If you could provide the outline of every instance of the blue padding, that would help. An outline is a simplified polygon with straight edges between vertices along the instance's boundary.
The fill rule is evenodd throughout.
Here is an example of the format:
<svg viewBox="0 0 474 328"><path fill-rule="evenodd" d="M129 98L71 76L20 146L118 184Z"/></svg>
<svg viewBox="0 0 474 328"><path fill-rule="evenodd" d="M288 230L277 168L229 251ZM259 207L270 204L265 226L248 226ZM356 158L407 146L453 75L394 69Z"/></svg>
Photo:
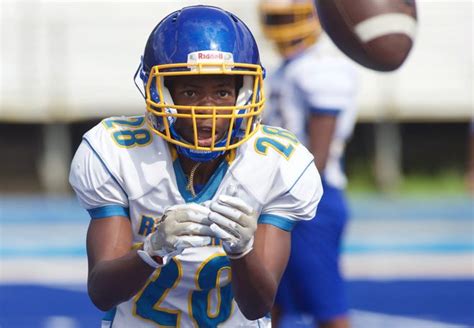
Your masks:
<svg viewBox="0 0 474 328"><path fill-rule="evenodd" d="M341 110L342 109L336 108L326 108L316 107L312 107L308 109L310 113L314 114L325 115L331 115L336 116L340 114Z"/></svg>
<svg viewBox="0 0 474 328"><path fill-rule="evenodd" d="M269 224L277 227L283 230L287 231L291 231L294 227L296 225L297 221L292 220L282 217L274 215L268 214L264 214L259 217L258 222L260 224Z"/></svg>
<svg viewBox="0 0 474 328"><path fill-rule="evenodd" d="M89 213L92 219L97 219L114 216L120 216L129 217L129 209L118 205L108 205L106 206L100 207L88 210Z"/></svg>

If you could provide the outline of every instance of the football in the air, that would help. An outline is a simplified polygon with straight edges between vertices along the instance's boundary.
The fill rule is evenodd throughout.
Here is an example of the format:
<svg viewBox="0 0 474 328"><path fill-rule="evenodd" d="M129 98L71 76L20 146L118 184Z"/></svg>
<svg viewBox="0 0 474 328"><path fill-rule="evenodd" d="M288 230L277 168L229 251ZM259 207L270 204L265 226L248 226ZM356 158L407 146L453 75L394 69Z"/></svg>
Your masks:
<svg viewBox="0 0 474 328"><path fill-rule="evenodd" d="M356 62L370 69L386 72L396 70L404 63L413 45L417 26L417 17L415 0L315 0L318 14L323 28L339 49Z"/></svg>

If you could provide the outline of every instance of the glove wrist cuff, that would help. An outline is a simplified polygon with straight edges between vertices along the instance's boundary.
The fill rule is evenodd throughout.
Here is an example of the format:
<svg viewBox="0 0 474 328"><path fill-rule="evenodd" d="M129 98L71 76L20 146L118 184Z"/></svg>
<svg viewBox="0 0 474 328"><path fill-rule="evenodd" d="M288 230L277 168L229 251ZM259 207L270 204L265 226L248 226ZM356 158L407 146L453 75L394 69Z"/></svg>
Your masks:
<svg viewBox="0 0 474 328"><path fill-rule="evenodd" d="M158 267L165 265L167 262L165 256L167 254L161 254L164 252L157 251L153 248L151 239L153 234L149 234L146 238L143 245L143 251L137 253L146 263L156 268L154 265L153 262L160 266ZM148 263L150 259L153 263ZM148 256L145 255L146 252Z"/></svg>
<svg viewBox="0 0 474 328"><path fill-rule="evenodd" d="M146 263L150 266L156 269L164 265L159 263L158 263L149 253L143 250L138 250L137 253L140 258Z"/></svg>
<svg viewBox="0 0 474 328"><path fill-rule="evenodd" d="M239 259L247 255L253 248L253 243L254 239L252 236L252 238L241 250L235 251L237 250L233 250L226 244L228 243L224 243L223 247L226 253L228 258L233 259Z"/></svg>
<svg viewBox="0 0 474 328"><path fill-rule="evenodd" d="M235 254L231 253L227 253L227 257L230 259L234 260L242 258L248 254L254 248L252 247L247 248L244 252Z"/></svg>

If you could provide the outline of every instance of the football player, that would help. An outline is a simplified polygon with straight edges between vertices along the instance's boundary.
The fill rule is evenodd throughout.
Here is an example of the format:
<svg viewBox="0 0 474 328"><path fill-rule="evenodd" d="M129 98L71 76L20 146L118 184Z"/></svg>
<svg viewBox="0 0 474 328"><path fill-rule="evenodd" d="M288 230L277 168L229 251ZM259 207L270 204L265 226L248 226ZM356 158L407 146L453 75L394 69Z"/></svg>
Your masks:
<svg viewBox="0 0 474 328"><path fill-rule="evenodd" d="M187 327L260 327L270 325L269 313L290 252L290 232L296 223L313 218L323 190L312 154L289 131L259 124L264 103L263 90L263 68L260 62L257 45L248 27L235 15L216 7L206 6L191 6L171 13L155 27L148 39L137 75L142 79L147 112L141 116L107 118L85 134L72 162L70 180L82 206L90 212L91 220L87 235L88 271L88 293L98 309L108 311L102 327L154 327L158 326Z"/></svg>
<svg viewBox="0 0 474 328"><path fill-rule="evenodd" d="M347 315L348 308L343 281L338 265L342 235L348 216L344 190L346 178L343 172L342 161L345 143L353 129L355 117L355 101L357 81L356 71L351 62L344 57L322 32L312 0L262 0L260 7L262 26L264 33L276 46L283 59L281 64L275 72L269 76L267 87L269 98L267 109L264 116L264 122L272 125L284 127L297 135L298 139L306 144L315 157L315 161L322 178L324 193L315 219L299 224L292 232L291 253L288 265L281 282L275 303L274 322L281 318L280 324L284 325L286 318L297 318L297 314L308 314L320 327L345 328L349 326Z"/></svg>

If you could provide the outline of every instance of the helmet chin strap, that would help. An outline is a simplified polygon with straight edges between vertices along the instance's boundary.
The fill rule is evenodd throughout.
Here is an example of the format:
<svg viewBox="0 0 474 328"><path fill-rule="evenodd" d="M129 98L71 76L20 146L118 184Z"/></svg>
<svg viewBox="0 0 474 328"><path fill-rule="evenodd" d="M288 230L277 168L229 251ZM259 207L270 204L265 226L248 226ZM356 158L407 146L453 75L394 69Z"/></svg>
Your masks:
<svg viewBox="0 0 474 328"><path fill-rule="evenodd" d="M177 152L182 155L196 162L208 162L217 158L225 153L225 151L208 151L196 150L176 145Z"/></svg>

